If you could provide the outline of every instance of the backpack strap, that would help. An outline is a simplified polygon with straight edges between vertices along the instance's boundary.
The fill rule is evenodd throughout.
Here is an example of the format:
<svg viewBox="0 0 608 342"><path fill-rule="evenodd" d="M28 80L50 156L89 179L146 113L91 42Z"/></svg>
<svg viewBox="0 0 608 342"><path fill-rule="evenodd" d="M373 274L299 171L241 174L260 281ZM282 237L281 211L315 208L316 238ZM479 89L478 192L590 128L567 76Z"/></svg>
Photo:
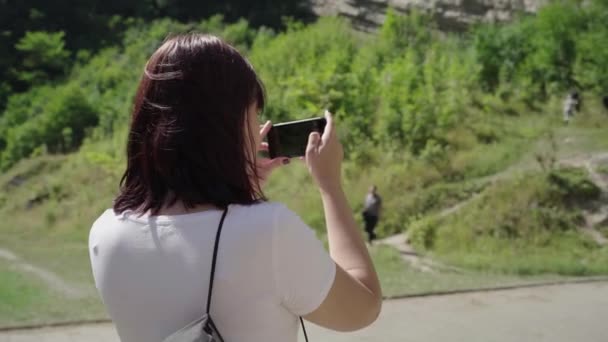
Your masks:
<svg viewBox="0 0 608 342"><path fill-rule="evenodd" d="M212 265L210 275L209 287L207 299L206 313L209 314L210 312L212 294L216 264L217 257L220 237L223 226L224 221L228 211L228 207L226 207L223 212L216 234L212 261ZM308 342L308 338L304 323L302 317L299 317L306 342Z"/></svg>
<svg viewBox="0 0 608 342"><path fill-rule="evenodd" d="M206 313L209 314L211 305L211 301L213 288L215 271L216 267L216 263L218 251L219 241L224 221L228 211L228 207L226 207L223 212L216 234L214 247L212 263L210 275L210 279L209 283L207 300Z"/></svg>
<svg viewBox="0 0 608 342"><path fill-rule="evenodd" d="M302 317L300 317L301 326L303 331L304 337L306 342L308 342L308 338L304 323Z"/></svg>

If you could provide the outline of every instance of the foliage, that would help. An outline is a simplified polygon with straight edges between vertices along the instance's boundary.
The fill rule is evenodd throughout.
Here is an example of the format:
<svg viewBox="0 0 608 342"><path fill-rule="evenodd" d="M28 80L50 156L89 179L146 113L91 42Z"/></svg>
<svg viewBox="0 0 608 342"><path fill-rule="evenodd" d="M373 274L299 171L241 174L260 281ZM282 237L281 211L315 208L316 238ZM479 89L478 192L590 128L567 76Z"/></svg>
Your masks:
<svg viewBox="0 0 608 342"><path fill-rule="evenodd" d="M169 20L159 20L151 24L140 22L134 22L131 28L125 32L122 46L103 49L97 54L76 65L67 81L54 86L48 85L32 87L28 92L15 94L9 97L6 108L0 118L0 169L6 169L23 158L27 158L34 152L61 153L71 151L79 146L87 134L98 137L106 137L112 134L127 123L130 108L136 85L141 73L142 68L134 68L133 64L143 66L148 57L169 33L193 30L208 32L224 36L231 42L246 49L255 35L255 31L248 26L247 22L242 20L232 24L225 24L221 16L216 16L200 23L184 24ZM47 69L35 69L39 72Z"/></svg>
<svg viewBox="0 0 608 342"><path fill-rule="evenodd" d="M522 64L525 59L532 49L531 43L529 38L534 29L532 25L533 21L529 19L523 19L516 25L498 26L484 25L477 28L474 33L473 42L476 57L481 67L480 74L480 82L487 90L493 90L497 88L501 81L510 82L515 78L517 70Z"/></svg>
<svg viewBox="0 0 608 342"><path fill-rule="evenodd" d="M87 128L94 126L97 122L95 110L87 100L81 90L74 86L68 85L57 89L41 88L35 97L26 99L32 102L23 103L19 101L11 102L3 121L11 119L19 123L7 128L3 135L5 147L0 155L0 165L7 166L11 165L22 158L27 157L38 148L44 146L45 150L51 153L68 152L79 146L85 135Z"/></svg>
<svg viewBox="0 0 608 342"><path fill-rule="evenodd" d="M21 63L20 70L17 76L18 79L29 84L40 84L52 79L55 76L60 76L64 74L67 69L70 53L65 49L64 36L64 32L49 33L44 31L38 32L30 32L28 31L24 37L14 46L21 56Z"/></svg>
<svg viewBox="0 0 608 342"><path fill-rule="evenodd" d="M318 115L326 108L333 110L341 120L351 123L348 137L359 135L367 120L363 117L347 111L351 109L351 101L358 92L356 88L360 83L351 72L351 63L358 47L358 42L353 32L345 21L331 18L324 18L314 25L307 27L292 26L289 31L282 33L271 39L262 38L254 42L251 53L251 59L266 84L269 101L269 105L264 116L277 122L289 119L310 117Z"/></svg>
<svg viewBox="0 0 608 342"><path fill-rule="evenodd" d="M477 60L481 66L480 81L488 89L496 89L501 82L509 82L526 89L528 98L543 97L553 93L577 87L606 92L606 51L598 46L608 39L608 31L605 24L608 19L608 6L604 0L594 0L583 4L579 1L556 1L542 8L535 18L524 18L511 24L501 27L482 25L475 32L473 37Z"/></svg>
<svg viewBox="0 0 608 342"><path fill-rule="evenodd" d="M84 0L75 1L59 0L50 1L38 0L21 0L19 1L0 1L0 22L2 26L0 33L0 45L4 48L0 52L0 111L5 107L7 97L14 93L26 92L30 87L46 83L39 73L46 68L35 69L23 64L23 56L19 47L32 43L39 48L45 46L49 49L39 49L25 56L39 66L38 57L45 57L52 51L59 48L60 44L50 44L59 40L59 34L65 33L65 52L72 57L66 60L61 52L61 58L55 60L54 65L61 67L59 71L65 71L67 65L81 57L93 54L101 49L114 45L120 38L125 30L133 25L134 21L149 21L159 18L166 18L186 22L196 22L221 12L228 21L234 22L243 18L257 27L266 26L281 29L283 17L292 16L307 20L313 17L307 1L299 0L272 0L254 1L240 0L218 1L178 0L124 0L118 1ZM57 68L51 68L50 72L56 76ZM51 61L44 58L45 63Z"/></svg>
<svg viewBox="0 0 608 342"><path fill-rule="evenodd" d="M456 38L440 40L424 26L431 18L414 12L411 16L399 16L390 11L376 42L354 34L344 21L333 19L322 19L315 25L293 29L269 40L265 38L253 44L251 59L266 81L271 105L265 115L274 120L282 120L305 116L313 116L324 108L332 108L346 127L343 139L349 153L364 139L380 142L389 147L401 148L406 147L416 154L424 150L428 143L441 147L445 145L443 134L460 118L468 103L467 92L474 87L476 68L468 50Z"/></svg>
<svg viewBox="0 0 608 342"><path fill-rule="evenodd" d="M305 25L293 19L285 19L286 30L277 34L265 28L255 29L244 18L228 25L223 16L215 16L201 22L186 24L167 19L147 23L140 19L117 19L111 22L116 28L129 27L122 34L122 43L91 54L84 49L75 54L80 62L75 65L66 81L56 83L83 90L84 100L94 111L95 120L85 120L87 125L95 125L94 136L98 138L109 135L126 124L134 89L141 69L132 66L144 64L145 60L168 34L193 30L219 34L248 54L266 84L270 103L264 117L276 121L315 116L327 107L335 112L343 128L341 134L349 158L360 163L370 162L370 147L377 144L384 151L407 151L433 165L443 176L456 180L463 178L468 151L474 146L495 143L506 136L489 123L501 114L520 115L526 108L502 110L520 99L529 106L538 106L538 100L577 85L596 91L604 88L605 49L592 48L608 37L608 32L602 24L607 14L605 3L598 0L588 7L568 1L548 5L541 10L536 18L526 17L505 26L479 26L469 36L441 35L427 28L434 25L431 17L415 11L405 16L390 10L376 38L353 31L346 21L335 18L322 18L312 25ZM23 136L55 136L48 146L50 151L63 151L78 146L82 122L73 124L64 120L65 136L70 136L68 129L77 130L74 139L58 149L56 134L31 133L24 120L37 115L43 98L62 97L39 84L64 74L71 46L70 33L33 31L27 33L15 46L25 57L15 72L20 80L33 85L30 91L9 97L0 125L0 153L11 156L0 159L0 168L5 168L44 144L44 141L11 143L12 152L2 151L8 147L8 132L28 131ZM460 164L446 163L446 154L460 155ZM159 2L152 12L137 10L133 12L145 16L167 5ZM6 84L0 91L11 92L10 84ZM134 5L127 2L122 10ZM62 85L53 91L62 92ZM35 106L35 110L20 109Z"/></svg>
<svg viewBox="0 0 608 342"><path fill-rule="evenodd" d="M597 0L590 3L585 17L586 23L586 32L579 37L576 42L576 47L578 52L576 63L574 67L574 72L577 83L586 88L592 89L601 94L608 94L608 62L608 50L600 47L605 43L608 36L608 28L605 23L608 22L608 2Z"/></svg>

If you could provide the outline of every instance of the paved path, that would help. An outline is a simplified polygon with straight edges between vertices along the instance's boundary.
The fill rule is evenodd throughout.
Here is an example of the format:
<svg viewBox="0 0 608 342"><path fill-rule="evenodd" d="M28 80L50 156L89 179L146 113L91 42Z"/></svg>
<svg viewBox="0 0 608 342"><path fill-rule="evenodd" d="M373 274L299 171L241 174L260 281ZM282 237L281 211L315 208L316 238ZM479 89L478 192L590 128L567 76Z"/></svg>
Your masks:
<svg viewBox="0 0 608 342"><path fill-rule="evenodd" d="M608 282L540 287L505 291L486 292L395 300L385 302L381 316L373 326L360 332L345 334L334 333L308 324L310 341L339 342L360 342L364 341L397 342L419 341L432 342L523 342L532 341L569 342L573 341L608 342L608 326L605 321L608 316ZM77 341L96 342L118 342L113 326L106 324L81 326L6 332L0 333L0 342L73 342Z"/></svg>

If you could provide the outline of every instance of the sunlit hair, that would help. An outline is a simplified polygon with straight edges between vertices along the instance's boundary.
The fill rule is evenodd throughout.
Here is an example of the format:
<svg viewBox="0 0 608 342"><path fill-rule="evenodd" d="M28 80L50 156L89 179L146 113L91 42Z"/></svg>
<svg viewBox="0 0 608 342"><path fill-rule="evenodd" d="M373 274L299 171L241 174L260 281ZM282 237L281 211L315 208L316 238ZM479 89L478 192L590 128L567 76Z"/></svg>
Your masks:
<svg viewBox="0 0 608 342"><path fill-rule="evenodd" d="M254 103L261 111L265 104L263 85L250 64L236 49L214 36L191 33L169 38L151 57L147 63L136 94L127 146L127 167L120 184L120 192L114 203L114 211L118 213L131 210L142 213L149 211L156 215L164 206L171 206L180 200L188 209L200 204L211 204L221 208L231 204L251 204L264 199L257 178L254 152L253 136L247 127L247 110Z"/></svg>

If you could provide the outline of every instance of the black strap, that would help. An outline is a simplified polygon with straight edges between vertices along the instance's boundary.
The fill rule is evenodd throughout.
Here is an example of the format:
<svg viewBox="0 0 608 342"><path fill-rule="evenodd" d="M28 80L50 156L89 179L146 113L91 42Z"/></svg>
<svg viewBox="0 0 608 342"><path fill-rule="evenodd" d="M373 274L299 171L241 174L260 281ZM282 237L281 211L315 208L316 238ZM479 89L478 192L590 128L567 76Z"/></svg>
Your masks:
<svg viewBox="0 0 608 342"><path fill-rule="evenodd" d="M208 295L207 302L206 313L209 314L210 310L212 294L216 264L216 261L218 252L219 240L224 221L228 211L228 207L226 207L222 215L216 234L213 255L210 277Z"/></svg>
<svg viewBox="0 0 608 342"><path fill-rule="evenodd" d="M303 332L305 339L306 342L308 342L308 338L304 323L302 317L300 317L300 320Z"/></svg>
<svg viewBox="0 0 608 342"><path fill-rule="evenodd" d="M217 257L220 237L223 226L224 221L228 211L228 207L226 207L222 215L216 234L214 246L213 256L210 277L208 295L207 302L206 313L209 314L210 310L212 294L216 264ZM308 338L304 323L302 317L300 317L300 321L305 339L306 342L308 342Z"/></svg>

